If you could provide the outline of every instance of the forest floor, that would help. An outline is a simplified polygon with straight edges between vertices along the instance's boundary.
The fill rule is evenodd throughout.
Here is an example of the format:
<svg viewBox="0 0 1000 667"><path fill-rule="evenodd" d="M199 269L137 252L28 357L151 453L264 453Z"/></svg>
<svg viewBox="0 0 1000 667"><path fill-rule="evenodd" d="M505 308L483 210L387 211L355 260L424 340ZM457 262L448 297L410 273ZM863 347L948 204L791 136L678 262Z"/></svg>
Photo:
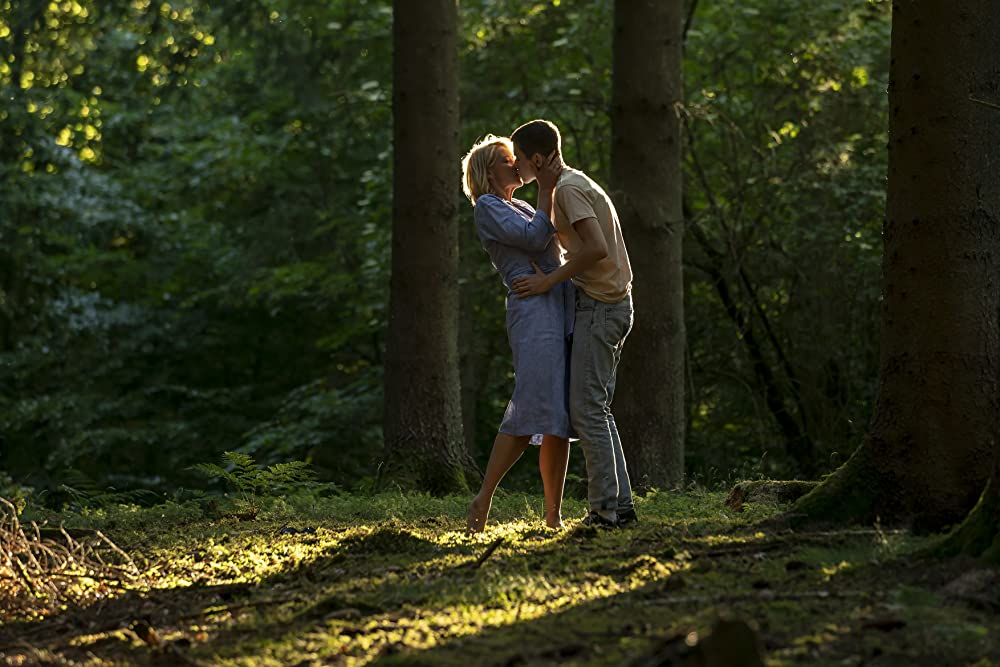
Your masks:
<svg viewBox="0 0 1000 667"><path fill-rule="evenodd" d="M397 494L278 500L252 521L223 515L212 518L183 504L149 509L118 507L75 517L76 524L100 528L133 558L142 575L129 583L97 582L99 593L91 602L25 620L5 612L0 623L0 665L429 665L743 665L758 645L765 665L1000 665L1000 573L964 560L932 561L914 555L932 539L875 527L794 533L757 525L786 508L777 504L747 504L740 513L723 505L724 493L659 493L638 500L639 526L609 531L581 527L582 502L566 501L567 531L543 529L540 497L513 493L497 498L486 533L470 536L463 532L466 499Z"/></svg>

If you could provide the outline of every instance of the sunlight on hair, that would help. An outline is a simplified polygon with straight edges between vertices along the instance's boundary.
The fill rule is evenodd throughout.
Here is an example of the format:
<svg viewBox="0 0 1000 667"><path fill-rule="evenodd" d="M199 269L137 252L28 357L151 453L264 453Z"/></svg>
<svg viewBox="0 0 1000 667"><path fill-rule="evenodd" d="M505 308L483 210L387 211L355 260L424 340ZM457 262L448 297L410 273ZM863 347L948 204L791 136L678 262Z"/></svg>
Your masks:
<svg viewBox="0 0 1000 667"><path fill-rule="evenodd" d="M461 162L463 177L463 192L474 206L479 197L485 194L494 194L488 180L489 169L496 163L498 147L504 147L513 155L513 145L509 138L488 134L476 142L463 158Z"/></svg>

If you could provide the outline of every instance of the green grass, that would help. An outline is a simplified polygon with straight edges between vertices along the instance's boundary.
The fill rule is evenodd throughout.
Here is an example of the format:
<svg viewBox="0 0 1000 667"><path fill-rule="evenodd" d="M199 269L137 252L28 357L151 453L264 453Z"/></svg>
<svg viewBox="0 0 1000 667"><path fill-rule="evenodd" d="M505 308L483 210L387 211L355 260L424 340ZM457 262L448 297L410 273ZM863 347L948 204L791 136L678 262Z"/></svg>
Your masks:
<svg viewBox="0 0 1000 667"><path fill-rule="evenodd" d="M71 524L98 527L118 542L144 570L143 581L121 590L114 587L86 609L68 609L41 620L0 625L0 664L186 665L623 665L641 655L705 637L719 618L743 619L754 629L769 665L1000 665L1000 595L992 596L997 605L961 601L942 590L972 565L967 561L918 562L908 555L928 542L903 532L862 530L810 533L758 531L754 524L784 509L777 505L747 505L742 513L725 508L721 492L654 493L638 501L639 527L609 533L580 527L576 518L567 519L567 532L544 529L539 495L509 494L497 498L486 533L470 536L462 532L467 498L387 493L374 496L296 497L269 501L256 521L240 521L200 502L152 508L116 507L72 517ZM582 517L584 503L567 499L565 517Z"/></svg>

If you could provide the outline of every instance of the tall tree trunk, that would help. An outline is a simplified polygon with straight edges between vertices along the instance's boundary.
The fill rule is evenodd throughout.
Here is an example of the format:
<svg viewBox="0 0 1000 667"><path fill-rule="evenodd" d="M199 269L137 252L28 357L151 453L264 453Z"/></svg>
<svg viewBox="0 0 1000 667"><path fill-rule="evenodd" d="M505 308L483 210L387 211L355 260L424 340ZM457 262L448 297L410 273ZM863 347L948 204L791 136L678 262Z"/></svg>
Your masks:
<svg viewBox="0 0 1000 667"><path fill-rule="evenodd" d="M870 432L854 456L836 474L797 504L796 511L812 519L908 519L919 527L936 528L961 520L977 502L991 469L996 439L1000 350L998 273L1000 242L1000 114L976 98L998 102L1000 35L1000 5L993 0L956 0L950 3L913 0L894 2L889 93L889 162L887 216L884 228L883 291L879 388Z"/></svg>
<svg viewBox="0 0 1000 667"><path fill-rule="evenodd" d="M981 188L977 190L979 210L985 224L1000 228L1000 182L995 178L1000 165L1000 65L996 61L996 54L1000 52L1000 8L995 3L975 18L978 32L978 57L968 101L976 105L982 121L989 129L984 135L982 144L971 144L972 148L983 153L976 162L982 169L993 173L994 179L985 178ZM1000 373L1000 364L994 363L993 405L990 412L993 416L994 456L992 476L979 502L962 524L945 539L942 546L942 553L949 554L962 553L979 557L993 564L1000 564ZM1000 323L1000 299L995 295L1000 286L995 278L990 285L992 296L990 302L997 308L993 322L986 325L996 332ZM994 237L992 247L983 248L983 252L993 260L993 276L996 277L998 246Z"/></svg>
<svg viewBox="0 0 1000 667"><path fill-rule="evenodd" d="M683 3L654 0L620 0L615 3L614 24L612 111L612 177L615 199L634 274L633 296L636 314L634 328L624 348L615 399L616 419L633 480L640 486L674 486L683 480L685 426L684 377L685 341L682 264L683 213L682 208L681 131L677 108L683 97L682 76Z"/></svg>
<svg viewBox="0 0 1000 667"><path fill-rule="evenodd" d="M466 491L466 453L462 435L457 342L458 320L458 288L457 189L460 182L457 139L458 123L457 0L395 0L393 23L393 65L394 171L392 252L389 323L386 337L384 419L385 458L381 472L382 482L439 493Z"/></svg>

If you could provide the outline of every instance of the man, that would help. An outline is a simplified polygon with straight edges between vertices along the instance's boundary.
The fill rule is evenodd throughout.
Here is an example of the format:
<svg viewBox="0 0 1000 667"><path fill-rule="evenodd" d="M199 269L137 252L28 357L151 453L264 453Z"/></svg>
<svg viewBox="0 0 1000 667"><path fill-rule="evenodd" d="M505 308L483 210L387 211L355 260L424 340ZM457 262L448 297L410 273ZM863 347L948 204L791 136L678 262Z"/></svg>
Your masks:
<svg viewBox="0 0 1000 667"><path fill-rule="evenodd" d="M581 442L586 461L590 511L583 521L585 525L612 527L637 522L624 455L611 409L617 370L624 341L632 326L633 312L631 293L632 273L616 210L610 198L599 185L582 172L564 165L556 186L553 223L559 240L565 250L566 263L547 275L536 266L536 274L513 280L512 289L520 299L541 294L571 278L576 287L576 311L571 358L570 395L570 420ZM561 161L561 137L556 125L544 120L534 120L519 127L512 135L518 172L525 183L532 181L549 155L555 150Z"/></svg>

